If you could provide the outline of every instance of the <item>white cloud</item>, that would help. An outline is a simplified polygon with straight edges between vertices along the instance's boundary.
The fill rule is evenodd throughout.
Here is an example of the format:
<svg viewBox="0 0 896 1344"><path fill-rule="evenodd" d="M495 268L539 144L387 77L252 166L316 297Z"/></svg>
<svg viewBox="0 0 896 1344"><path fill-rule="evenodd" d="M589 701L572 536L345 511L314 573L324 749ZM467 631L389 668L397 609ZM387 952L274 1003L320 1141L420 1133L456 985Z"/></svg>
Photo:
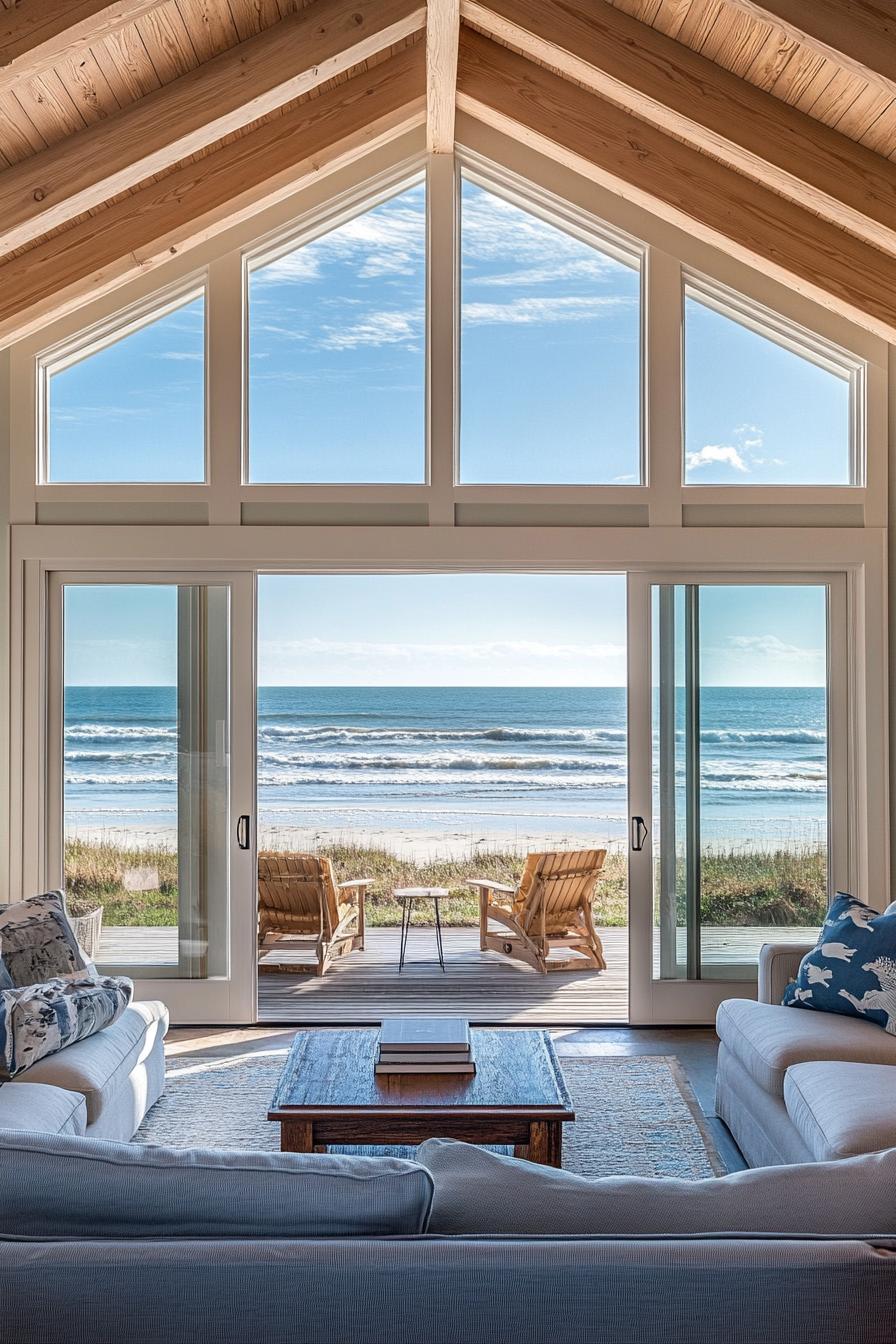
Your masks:
<svg viewBox="0 0 896 1344"><path fill-rule="evenodd" d="M712 464L723 463L742 473L746 473L750 470L737 448L732 445L709 444L696 451L687 452L686 456L688 468L694 470Z"/></svg>
<svg viewBox="0 0 896 1344"><path fill-rule="evenodd" d="M786 643L774 634L752 636L742 635L729 636L726 641L727 651L768 660L817 664L825 655L823 648L809 648Z"/></svg>
<svg viewBox="0 0 896 1344"><path fill-rule="evenodd" d="M168 351L157 354L156 358L167 361L182 362L203 362L204 356L203 351Z"/></svg>
<svg viewBox="0 0 896 1344"><path fill-rule="evenodd" d="M475 283L487 287L528 287L551 282L577 280L600 280L605 277L608 267L604 259L596 254L594 258L571 258L557 262L553 261L540 265L491 274L484 274L475 276Z"/></svg>
<svg viewBox="0 0 896 1344"><path fill-rule="evenodd" d="M464 322L474 325L499 324L524 324L587 321L602 316L629 304L628 300L614 297L574 296L521 297L505 303L468 302L463 305L462 316Z"/></svg>
<svg viewBox="0 0 896 1344"><path fill-rule="evenodd" d="M686 453L686 462L688 469L695 470L712 465L723 464L742 474L748 474L756 467L768 464L784 465L783 459L761 456L764 445L764 430L753 424L740 424L733 430L733 443L710 444Z"/></svg>
<svg viewBox="0 0 896 1344"><path fill-rule="evenodd" d="M522 640L501 640L478 643L335 641L313 638L305 640L262 640L260 648L260 676L263 684L348 685L618 685L624 683L625 647L622 643L552 644Z"/></svg>
<svg viewBox="0 0 896 1344"><path fill-rule="evenodd" d="M483 277L486 284L537 283L579 275L597 278L618 272L618 263L570 234L491 193L481 190L465 192L462 223L464 262L500 262L511 267L511 271L496 277Z"/></svg>
<svg viewBox="0 0 896 1344"><path fill-rule="evenodd" d="M53 411L54 420L73 423L110 422L118 422L133 419L147 419L151 413L150 407L124 406L111 404L95 406L71 406L64 410Z"/></svg>
<svg viewBox="0 0 896 1344"><path fill-rule="evenodd" d="M321 348L335 350L355 349L362 346L402 345L406 348L415 348L422 333L423 321L422 314L414 312L390 311L379 311L370 313L359 320L342 326L325 326L319 344Z"/></svg>
<svg viewBox="0 0 896 1344"><path fill-rule="evenodd" d="M350 220L329 232L254 272L253 282L264 284L284 282L303 283L320 279L327 264L334 262L352 262L358 276L365 279L414 275L424 264L425 240L425 209L423 188L419 187Z"/></svg>
<svg viewBox="0 0 896 1344"><path fill-rule="evenodd" d="M270 283L290 282L299 283L318 279L320 275L322 255L318 245L316 249L313 243L283 256L254 272L252 276L253 282Z"/></svg>

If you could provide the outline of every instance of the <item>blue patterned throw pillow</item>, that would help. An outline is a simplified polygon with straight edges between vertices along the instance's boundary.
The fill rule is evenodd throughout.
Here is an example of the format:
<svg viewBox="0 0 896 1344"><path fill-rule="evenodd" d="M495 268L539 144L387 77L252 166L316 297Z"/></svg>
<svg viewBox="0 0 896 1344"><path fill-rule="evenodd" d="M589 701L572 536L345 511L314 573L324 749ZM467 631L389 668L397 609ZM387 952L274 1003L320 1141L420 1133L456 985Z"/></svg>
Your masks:
<svg viewBox="0 0 896 1344"><path fill-rule="evenodd" d="M7 1081L40 1059L94 1034L118 1019L131 1001L134 986L129 979L114 977L86 977L79 979L55 979L44 983L0 991L0 1081Z"/></svg>
<svg viewBox="0 0 896 1344"><path fill-rule="evenodd" d="M838 893L831 905L815 948L802 959L796 979L786 987L783 1005L865 1018L882 1026L887 1032L896 1035L896 913L880 913L848 894Z"/></svg>

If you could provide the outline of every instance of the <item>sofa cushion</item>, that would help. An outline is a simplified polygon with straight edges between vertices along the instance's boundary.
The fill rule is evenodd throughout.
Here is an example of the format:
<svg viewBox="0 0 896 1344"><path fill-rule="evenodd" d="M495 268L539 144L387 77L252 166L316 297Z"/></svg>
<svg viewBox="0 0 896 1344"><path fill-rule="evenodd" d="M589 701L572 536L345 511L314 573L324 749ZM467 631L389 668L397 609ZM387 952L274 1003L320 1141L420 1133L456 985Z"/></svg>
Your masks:
<svg viewBox="0 0 896 1344"><path fill-rule="evenodd" d="M49 1083L82 1094L86 1100L88 1126L96 1123L126 1077L150 1052L158 1035L164 1036L168 1023L167 1009L161 1002L141 1001L128 1007L117 1022L97 1034L31 1066L24 1076L29 1082Z"/></svg>
<svg viewBox="0 0 896 1344"><path fill-rule="evenodd" d="M817 1161L822 1162L896 1147L896 1066L837 1062L805 1062L789 1068L784 1081L784 1099L790 1119Z"/></svg>
<svg viewBox="0 0 896 1344"><path fill-rule="evenodd" d="M115 1022L127 1008L133 993L132 981L122 978L98 977L81 979L57 979L38 984L0 991L0 1080L8 1080L37 1062L97 1033Z"/></svg>
<svg viewBox="0 0 896 1344"><path fill-rule="evenodd" d="M95 969L82 951L66 914L63 892L52 891L0 909L0 954L8 977L14 986L23 986L60 978L77 978L85 974L95 974Z"/></svg>
<svg viewBox="0 0 896 1344"><path fill-rule="evenodd" d="M896 1037L896 915L882 914L846 893L838 893L830 907L815 948L804 956L795 979L785 990L782 1001L785 1006L820 1012L865 1017Z"/></svg>
<svg viewBox="0 0 896 1344"><path fill-rule="evenodd" d="M842 1235L896 1232L896 1201L892 1198L896 1172L896 1151L858 1157L842 1162L761 1168L699 1181L660 1178L614 1177L591 1179L450 1140L432 1139L421 1145L416 1156L434 1178L433 1206L427 1231L437 1235L680 1235L706 1233L797 1233L803 1235Z"/></svg>
<svg viewBox="0 0 896 1344"><path fill-rule="evenodd" d="M0 1131L0 1235L109 1238L274 1238L419 1234L426 1229L433 1183L425 1168L402 1159L152 1147L68 1136L29 1135Z"/></svg>
<svg viewBox="0 0 896 1344"><path fill-rule="evenodd" d="M19 1082L15 1085L0 1085L0 1130L15 1130L56 1134L84 1135L87 1121L85 1100L82 1095L52 1086Z"/></svg>
<svg viewBox="0 0 896 1344"><path fill-rule="evenodd" d="M896 1039L866 1020L819 1013L797 1013L783 1006L758 1003L752 1000L730 999L719 1005L716 1022L717 1034L755 1081L767 1091L783 1098L784 1076L789 1066L808 1060L839 1060L896 1065Z"/></svg>

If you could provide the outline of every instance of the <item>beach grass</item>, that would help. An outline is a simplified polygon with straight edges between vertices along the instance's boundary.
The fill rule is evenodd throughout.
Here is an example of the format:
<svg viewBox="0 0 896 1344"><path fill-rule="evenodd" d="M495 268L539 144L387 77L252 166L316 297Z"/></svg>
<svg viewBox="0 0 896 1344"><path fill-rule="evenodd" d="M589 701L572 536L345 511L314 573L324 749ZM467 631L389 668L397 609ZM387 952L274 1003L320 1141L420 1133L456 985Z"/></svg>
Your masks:
<svg viewBox="0 0 896 1344"><path fill-rule="evenodd" d="M820 845L762 850L713 850L702 855L702 921L707 926L813 926L823 922L827 905L826 853ZM65 846L66 891L78 914L91 905L103 904L105 926L173 926L177 924L178 877L176 852L162 845L128 846L100 840L70 839ZM475 926L478 922L478 897L463 884L475 876L510 884L518 878L525 855L509 850L480 848L461 857L436 858L423 862L370 845L345 843L322 846L318 852L332 858L338 881L367 876L373 880L366 908L368 926L399 926L401 908L391 895L394 888L408 886L442 886L451 893L441 906L443 921L451 926ZM611 850L595 894L594 915L598 927L622 927L628 923L627 864L625 852Z"/></svg>

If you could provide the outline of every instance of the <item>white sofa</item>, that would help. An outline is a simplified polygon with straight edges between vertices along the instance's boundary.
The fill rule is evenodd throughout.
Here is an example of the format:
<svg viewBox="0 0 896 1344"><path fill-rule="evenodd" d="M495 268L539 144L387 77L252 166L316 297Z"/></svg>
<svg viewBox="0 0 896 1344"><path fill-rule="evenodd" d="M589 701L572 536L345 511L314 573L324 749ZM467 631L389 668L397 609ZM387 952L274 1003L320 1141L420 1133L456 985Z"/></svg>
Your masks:
<svg viewBox="0 0 896 1344"><path fill-rule="evenodd" d="M750 1166L829 1161L896 1147L896 1038L874 1023L846 1016L781 1006L783 992L810 946L793 944L765 945L760 953L758 1001L734 999L723 1002L717 1013L717 1031L720 1041L716 1089L716 1111L729 1128Z"/></svg>
<svg viewBox="0 0 896 1344"><path fill-rule="evenodd" d="M128 1141L134 1136L146 1113L162 1093L165 1079L164 1040L168 1027L168 1012L162 1002L133 1002L116 1022L90 1037L36 1062L9 1082L0 1086L0 1128Z"/></svg>

